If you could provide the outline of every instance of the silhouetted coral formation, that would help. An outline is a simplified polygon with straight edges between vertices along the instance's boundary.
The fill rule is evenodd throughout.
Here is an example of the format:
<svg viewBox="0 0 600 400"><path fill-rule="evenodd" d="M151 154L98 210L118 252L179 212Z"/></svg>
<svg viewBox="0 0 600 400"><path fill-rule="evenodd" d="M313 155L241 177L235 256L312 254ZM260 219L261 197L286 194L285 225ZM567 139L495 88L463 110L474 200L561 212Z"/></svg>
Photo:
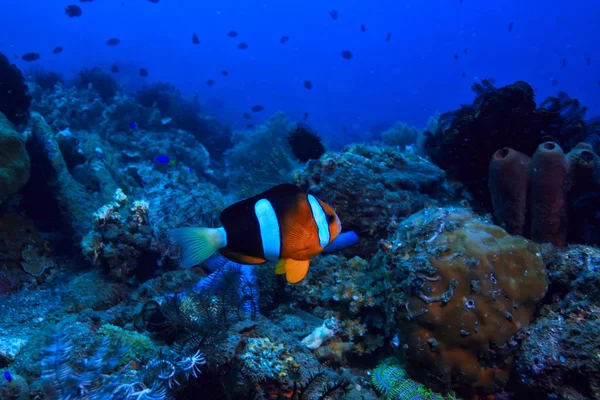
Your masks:
<svg viewBox="0 0 600 400"><path fill-rule="evenodd" d="M31 102L31 98L22 73L15 65L10 63L8 59L4 54L0 53L0 112L4 114L9 121L16 125L20 125L26 123L29 117L29 109Z"/></svg>

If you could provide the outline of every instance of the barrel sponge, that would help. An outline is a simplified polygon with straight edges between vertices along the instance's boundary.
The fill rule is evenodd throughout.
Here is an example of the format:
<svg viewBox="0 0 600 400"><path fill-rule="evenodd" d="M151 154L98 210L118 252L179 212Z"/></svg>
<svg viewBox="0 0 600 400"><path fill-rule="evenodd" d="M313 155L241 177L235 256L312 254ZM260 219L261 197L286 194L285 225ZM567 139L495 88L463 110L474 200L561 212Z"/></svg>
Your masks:
<svg viewBox="0 0 600 400"><path fill-rule="evenodd" d="M539 145L532 158L531 165L531 178L532 182L531 195L531 210L532 214L531 233L531 239L539 243L551 242L553 245L561 247L566 244L567 222L567 194L569 183L569 166L567 158L562 148L556 142L546 142Z"/></svg>
<svg viewBox="0 0 600 400"><path fill-rule="evenodd" d="M501 226L511 234L523 235L526 212L528 187L530 178L529 171L530 158L524 154L513 149L505 147L496 151L492 157L489 168L489 178L488 182L495 216Z"/></svg>
<svg viewBox="0 0 600 400"><path fill-rule="evenodd" d="M0 202L15 193L28 181L30 172L30 159L25 147L25 140L14 128L10 121L0 111Z"/></svg>
<svg viewBox="0 0 600 400"><path fill-rule="evenodd" d="M436 390L452 389L470 395L473 391L491 393L500 390L509 378L516 350L516 337L530 322L538 302L546 294L548 279L538 245L520 236L511 236L505 230L482 219L465 209L452 208L422 211L403 222L417 229L404 235L414 241L416 253L409 256L418 260L423 256L432 269L425 275L417 274L406 300L406 321L402 329L406 335L408 370L410 375Z"/></svg>
<svg viewBox="0 0 600 400"><path fill-rule="evenodd" d="M29 110L31 102L29 91L22 73L13 63L12 65L6 56L0 53L0 113L4 113L5 117L13 123L19 125L26 123L29 117Z"/></svg>

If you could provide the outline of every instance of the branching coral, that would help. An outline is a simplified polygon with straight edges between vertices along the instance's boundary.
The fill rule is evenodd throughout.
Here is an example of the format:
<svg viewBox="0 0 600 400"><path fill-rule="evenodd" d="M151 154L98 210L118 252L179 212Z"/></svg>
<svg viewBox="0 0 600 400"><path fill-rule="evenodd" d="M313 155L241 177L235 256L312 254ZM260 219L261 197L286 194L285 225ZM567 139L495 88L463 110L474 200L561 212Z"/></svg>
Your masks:
<svg viewBox="0 0 600 400"><path fill-rule="evenodd" d="M119 86L115 79L109 74L96 67L90 69L86 68L79 72L78 76L77 85L80 88L87 88L95 90L97 92L104 103L110 103L119 89Z"/></svg>
<svg viewBox="0 0 600 400"><path fill-rule="evenodd" d="M123 279L135 272L138 266L150 258L142 256L146 253L152 253L152 232L148 218L149 204L145 201L135 201L130 208L126 207L127 198L120 188L114 194L114 202L103 206L92 215L93 231L89 232L82 240L82 250L85 257L93 263L99 262L112 275Z"/></svg>
<svg viewBox="0 0 600 400"><path fill-rule="evenodd" d="M416 146L419 141L422 134L416 127L409 125L403 122L398 121L394 126L382 133L382 137L383 141L386 145L395 146L399 146L400 148L404 148L408 146Z"/></svg>
<svg viewBox="0 0 600 400"><path fill-rule="evenodd" d="M274 343L268 338L249 338L246 350L240 357L247 369L258 376L257 380L261 381L268 378L276 380L286 377L289 373L289 369L297 367L297 363L289 352L286 350L284 345L280 343Z"/></svg>

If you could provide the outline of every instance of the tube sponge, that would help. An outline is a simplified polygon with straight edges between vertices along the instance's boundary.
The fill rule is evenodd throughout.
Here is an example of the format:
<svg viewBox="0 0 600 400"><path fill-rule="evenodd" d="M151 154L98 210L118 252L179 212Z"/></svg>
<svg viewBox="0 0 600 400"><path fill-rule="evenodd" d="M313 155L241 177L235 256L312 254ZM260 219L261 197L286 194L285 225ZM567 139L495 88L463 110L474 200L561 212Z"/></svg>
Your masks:
<svg viewBox="0 0 600 400"><path fill-rule="evenodd" d="M19 133L15 131L9 120L0 111L0 201L17 192L28 181L30 173L30 159L25 147L25 140Z"/></svg>
<svg viewBox="0 0 600 400"><path fill-rule="evenodd" d="M547 142L540 144L533 156L531 163L531 174L532 186L531 195L532 213L531 238L538 243L550 242L554 245L561 247L566 244L567 218L566 195L569 183L569 170L567 158L562 148L556 142Z"/></svg>
<svg viewBox="0 0 600 400"><path fill-rule="evenodd" d="M530 158L524 154L513 149L504 147L496 151L492 157L489 167L489 178L488 183L492 201L495 216L505 230L511 234L519 235L523 235L525 221L529 180Z"/></svg>

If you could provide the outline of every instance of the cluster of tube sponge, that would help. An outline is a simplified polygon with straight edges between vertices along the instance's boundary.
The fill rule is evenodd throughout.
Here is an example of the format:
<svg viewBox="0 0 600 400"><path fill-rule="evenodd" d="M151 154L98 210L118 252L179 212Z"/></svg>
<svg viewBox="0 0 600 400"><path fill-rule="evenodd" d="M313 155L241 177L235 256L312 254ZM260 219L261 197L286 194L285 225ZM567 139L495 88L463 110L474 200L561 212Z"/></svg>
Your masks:
<svg viewBox="0 0 600 400"><path fill-rule="evenodd" d="M600 160L588 143L580 143L566 154L556 142L545 142L540 144L531 158L520 152L510 148L502 148L496 151L492 157L489 168L489 186L495 216L501 226L511 234L526 236L539 243L549 243L561 247L566 245L568 216L567 207L567 195L573 185L582 185L595 179ZM529 223L530 235L524 234Z"/></svg>

